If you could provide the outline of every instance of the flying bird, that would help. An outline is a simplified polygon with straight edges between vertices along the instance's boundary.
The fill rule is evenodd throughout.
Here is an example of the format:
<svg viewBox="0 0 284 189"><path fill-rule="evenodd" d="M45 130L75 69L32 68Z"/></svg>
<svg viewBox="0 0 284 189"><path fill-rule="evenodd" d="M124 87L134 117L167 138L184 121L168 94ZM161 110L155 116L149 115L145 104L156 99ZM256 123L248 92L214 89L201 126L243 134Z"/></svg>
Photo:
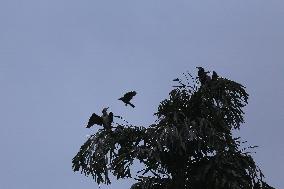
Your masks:
<svg viewBox="0 0 284 189"><path fill-rule="evenodd" d="M198 68L198 77L201 84L202 85L206 84L207 82L211 80L210 76L209 76L206 74L210 72L205 72L205 71L203 67L195 67Z"/></svg>
<svg viewBox="0 0 284 189"><path fill-rule="evenodd" d="M213 71L212 76L212 80L216 81L219 76L218 75L215 71Z"/></svg>
<svg viewBox="0 0 284 189"><path fill-rule="evenodd" d="M125 93L123 97L122 97L117 100L120 100L125 103L125 106L129 105L134 108L135 106L129 101L137 94L136 91L133 91Z"/></svg>
<svg viewBox="0 0 284 189"><path fill-rule="evenodd" d="M111 125L113 121L113 113L111 112L108 114L107 112L108 108L104 108L102 111L102 116L98 116L97 114L93 113L89 119L88 123L86 127L87 128L89 128L93 126L94 125L99 125L104 127L104 129L109 130L112 128Z"/></svg>

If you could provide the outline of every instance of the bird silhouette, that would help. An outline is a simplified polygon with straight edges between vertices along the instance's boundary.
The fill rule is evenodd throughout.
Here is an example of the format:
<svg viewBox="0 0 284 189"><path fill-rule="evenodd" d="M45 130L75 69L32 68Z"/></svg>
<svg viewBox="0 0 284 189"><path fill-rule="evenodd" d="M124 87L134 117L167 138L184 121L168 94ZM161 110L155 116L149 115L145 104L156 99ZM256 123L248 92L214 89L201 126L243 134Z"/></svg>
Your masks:
<svg viewBox="0 0 284 189"><path fill-rule="evenodd" d="M133 91L125 93L123 97L122 97L117 100L120 100L125 103L125 106L129 105L134 108L135 106L129 101L137 94L136 91Z"/></svg>
<svg viewBox="0 0 284 189"><path fill-rule="evenodd" d="M212 80L216 81L219 76L218 75L215 71L213 71L212 76Z"/></svg>
<svg viewBox="0 0 284 189"><path fill-rule="evenodd" d="M203 67L195 67L198 68L198 77L201 84L202 85L206 84L207 82L211 80L210 76L209 76L206 74L210 72L205 72L205 71Z"/></svg>
<svg viewBox="0 0 284 189"><path fill-rule="evenodd" d="M93 113L89 119L88 123L86 127L87 128L89 128L93 126L94 125L99 125L104 127L104 129L109 130L112 128L111 125L113 121L113 114L111 111L108 115L107 111L109 107L102 109L102 116L98 116L97 114Z"/></svg>

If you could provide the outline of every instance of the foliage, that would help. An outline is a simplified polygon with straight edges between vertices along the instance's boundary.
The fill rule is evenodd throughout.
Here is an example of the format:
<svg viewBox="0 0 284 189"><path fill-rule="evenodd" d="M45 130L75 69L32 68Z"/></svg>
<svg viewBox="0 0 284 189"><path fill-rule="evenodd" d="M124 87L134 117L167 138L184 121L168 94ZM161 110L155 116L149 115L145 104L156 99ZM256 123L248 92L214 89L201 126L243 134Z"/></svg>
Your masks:
<svg viewBox="0 0 284 189"><path fill-rule="evenodd" d="M239 128L244 121L242 108L247 104L248 98L245 87L238 83L224 78L213 79L202 85L188 73L185 82L178 80L179 84L170 92L169 97L161 102L156 113L157 121L148 127L140 127L129 125L118 124L114 130L108 131L101 129L87 140L73 159L73 170L92 176L98 184L102 183L110 184L110 172L118 179L123 178L134 178L138 181L130 189L165 189L170 188L217 189L274 189L264 182L262 173L255 163L250 152L240 149L242 142L240 138L233 138L232 131ZM145 169L138 172L139 176L134 177L131 168L134 160L138 160L145 165Z"/></svg>

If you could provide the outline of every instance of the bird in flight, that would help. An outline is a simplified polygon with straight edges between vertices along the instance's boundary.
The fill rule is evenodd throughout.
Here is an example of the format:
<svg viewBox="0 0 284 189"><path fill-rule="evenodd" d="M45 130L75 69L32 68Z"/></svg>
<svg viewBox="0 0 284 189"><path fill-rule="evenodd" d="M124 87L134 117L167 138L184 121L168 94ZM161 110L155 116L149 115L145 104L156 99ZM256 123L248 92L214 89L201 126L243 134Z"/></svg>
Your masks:
<svg viewBox="0 0 284 189"><path fill-rule="evenodd" d="M107 112L107 111L109 107L102 109L102 116L98 116L97 114L93 113L89 119L88 123L86 127L87 128L89 128L96 124L97 125L103 126L105 128L103 129L110 130L112 128L111 125L113 121L113 114L112 112L108 113Z"/></svg>
<svg viewBox="0 0 284 189"><path fill-rule="evenodd" d="M129 105L134 108L135 106L129 101L137 94L136 91L133 91L125 93L123 97L122 97L117 100L120 100L125 103L125 106Z"/></svg>

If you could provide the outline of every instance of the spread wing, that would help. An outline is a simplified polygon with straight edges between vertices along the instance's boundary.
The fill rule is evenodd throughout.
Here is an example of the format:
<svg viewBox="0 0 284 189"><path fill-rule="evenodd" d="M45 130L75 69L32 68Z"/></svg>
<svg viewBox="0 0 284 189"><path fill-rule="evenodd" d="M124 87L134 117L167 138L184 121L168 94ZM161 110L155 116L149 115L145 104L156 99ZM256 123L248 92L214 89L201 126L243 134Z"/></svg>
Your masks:
<svg viewBox="0 0 284 189"><path fill-rule="evenodd" d="M89 128L96 124L99 125L103 125L103 121L102 117L98 116L97 114L93 113L91 117L90 117L87 125L86 128Z"/></svg>

